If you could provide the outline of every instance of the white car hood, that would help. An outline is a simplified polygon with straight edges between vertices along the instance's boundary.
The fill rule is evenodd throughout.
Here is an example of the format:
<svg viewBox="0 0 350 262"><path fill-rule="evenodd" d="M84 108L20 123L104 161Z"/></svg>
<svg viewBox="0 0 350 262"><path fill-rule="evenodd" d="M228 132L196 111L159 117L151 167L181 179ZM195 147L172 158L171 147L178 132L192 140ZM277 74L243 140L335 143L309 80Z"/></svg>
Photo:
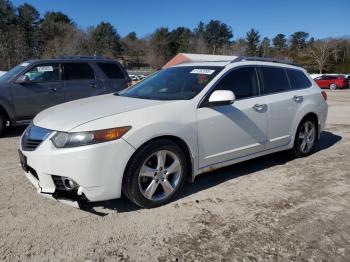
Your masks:
<svg viewBox="0 0 350 262"><path fill-rule="evenodd" d="M81 125L94 120L113 115L129 111L135 110L165 103L169 103L169 101L163 101L140 99L117 96L110 94L108 95L98 96L74 101L58 105L45 110L38 114L33 121L34 125L52 130L63 131L69 131L74 128Z"/></svg>

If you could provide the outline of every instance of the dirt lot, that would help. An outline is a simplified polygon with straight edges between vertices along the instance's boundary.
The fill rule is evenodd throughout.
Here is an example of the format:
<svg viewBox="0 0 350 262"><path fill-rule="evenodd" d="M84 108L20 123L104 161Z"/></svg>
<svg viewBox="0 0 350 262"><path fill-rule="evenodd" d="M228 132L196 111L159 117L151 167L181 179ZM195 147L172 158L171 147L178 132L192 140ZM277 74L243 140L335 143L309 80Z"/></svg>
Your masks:
<svg viewBox="0 0 350 262"><path fill-rule="evenodd" d="M0 260L9 261L174 261L333 261L350 261L350 90L329 92L329 120L321 141L311 156L303 159L294 159L285 153L279 153L243 163L209 174L198 177L194 184L187 184L183 193L178 200L166 206L151 210L141 210L124 199L97 204L95 213L79 210L37 195L33 187L26 180L18 164L17 151L20 129L12 130L8 137L0 139Z"/></svg>

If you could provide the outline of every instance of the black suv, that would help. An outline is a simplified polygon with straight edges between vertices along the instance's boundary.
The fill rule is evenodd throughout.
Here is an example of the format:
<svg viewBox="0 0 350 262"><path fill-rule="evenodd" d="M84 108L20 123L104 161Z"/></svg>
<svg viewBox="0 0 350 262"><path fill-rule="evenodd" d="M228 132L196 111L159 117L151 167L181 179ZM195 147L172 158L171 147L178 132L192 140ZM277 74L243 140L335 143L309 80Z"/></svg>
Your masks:
<svg viewBox="0 0 350 262"><path fill-rule="evenodd" d="M100 57L63 57L63 58L39 60L32 60L21 63L0 77L0 135L5 131L6 123L9 122L11 126L27 124L31 121L36 114L45 109L58 104L82 98L115 92L123 89L131 85L131 80L126 71L121 64L113 60Z"/></svg>

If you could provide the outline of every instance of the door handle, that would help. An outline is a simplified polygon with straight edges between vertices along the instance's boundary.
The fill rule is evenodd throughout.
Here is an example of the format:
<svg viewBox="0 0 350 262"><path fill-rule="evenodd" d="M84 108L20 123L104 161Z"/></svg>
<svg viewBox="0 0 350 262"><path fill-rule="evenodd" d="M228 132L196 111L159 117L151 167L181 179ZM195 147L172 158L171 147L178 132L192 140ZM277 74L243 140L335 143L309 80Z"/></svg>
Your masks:
<svg viewBox="0 0 350 262"><path fill-rule="evenodd" d="M52 92L57 92L58 88L57 90L57 87L49 87L48 90Z"/></svg>
<svg viewBox="0 0 350 262"><path fill-rule="evenodd" d="M90 83L90 87L93 88L97 88L97 85L94 83Z"/></svg>
<svg viewBox="0 0 350 262"><path fill-rule="evenodd" d="M303 96L299 96L295 95L293 98L294 101L298 103L304 102L303 101Z"/></svg>
<svg viewBox="0 0 350 262"><path fill-rule="evenodd" d="M266 107L267 109L267 104L255 104L253 107L253 108L256 112L260 112L260 113L265 111Z"/></svg>

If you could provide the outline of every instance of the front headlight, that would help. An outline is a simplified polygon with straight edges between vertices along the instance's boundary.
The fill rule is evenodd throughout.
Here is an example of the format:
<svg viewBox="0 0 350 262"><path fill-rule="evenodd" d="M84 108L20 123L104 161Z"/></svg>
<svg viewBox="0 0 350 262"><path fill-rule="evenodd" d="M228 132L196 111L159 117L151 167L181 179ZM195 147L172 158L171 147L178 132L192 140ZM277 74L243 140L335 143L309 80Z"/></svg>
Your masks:
<svg viewBox="0 0 350 262"><path fill-rule="evenodd" d="M51 138L52 142L56 148L66 148L82 146L99 143L111 141L116 140L120 138L127 132L131 129L131 126L127 126L125 127L121 127L109 129L93 131L83 132L75 132L71 133L63 132L58 132Z"/></svg>

